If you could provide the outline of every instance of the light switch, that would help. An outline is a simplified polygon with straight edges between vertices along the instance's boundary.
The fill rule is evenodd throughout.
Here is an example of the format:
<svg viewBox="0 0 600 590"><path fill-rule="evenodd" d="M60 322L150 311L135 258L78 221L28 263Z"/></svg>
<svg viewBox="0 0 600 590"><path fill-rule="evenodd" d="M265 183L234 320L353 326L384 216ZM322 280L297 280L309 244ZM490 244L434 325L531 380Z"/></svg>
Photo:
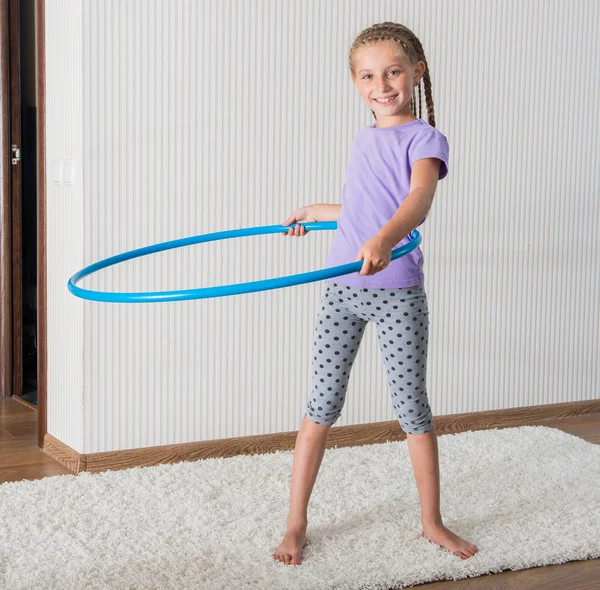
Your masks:
<svg viewBox="0 0 600 590"><path fill-rule="evenodd" d="M62 160L52 160L52 176L51 176L53 184L62 184L63 164Z"/></svg>
<svg viewBox="0 0 600 590"><path fill-rule="evenodd" d="M63 181L65 185L73 186L75 183L75 160L65 160L63 166Z"/></svg>

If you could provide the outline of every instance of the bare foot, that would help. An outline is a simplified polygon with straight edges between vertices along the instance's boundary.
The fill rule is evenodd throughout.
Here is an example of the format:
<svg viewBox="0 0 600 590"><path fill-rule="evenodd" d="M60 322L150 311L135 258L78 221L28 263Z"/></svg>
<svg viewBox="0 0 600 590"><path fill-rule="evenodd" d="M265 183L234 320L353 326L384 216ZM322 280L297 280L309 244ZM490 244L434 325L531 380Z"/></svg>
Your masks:
<svg viewBox="0 0 600 590"><path fill-rule="evenodd" d="M302 550L306 545L306 526L299 526L287 530L280 545L275 551L273 555L274 559L278 560L289 565L300 565L301 562Z"/></svg>
<svg viewBox="0 0 600 590"><path fill-rule="evenodd" d="M442 524L438 525L423 525L423 530L421 535L433 542L445 548L455 555L464 560L475 555L478 551L477 547L461 538L452 532Z"/></svg>

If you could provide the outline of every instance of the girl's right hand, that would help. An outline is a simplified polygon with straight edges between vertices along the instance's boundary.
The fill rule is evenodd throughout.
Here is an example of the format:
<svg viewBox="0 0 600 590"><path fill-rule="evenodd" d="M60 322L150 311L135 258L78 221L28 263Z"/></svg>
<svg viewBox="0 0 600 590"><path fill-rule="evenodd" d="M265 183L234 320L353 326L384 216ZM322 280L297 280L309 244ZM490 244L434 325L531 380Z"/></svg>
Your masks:
<svg viewBox="0 0 600 590"><path fill-rule="evenodd" d="M302 207L296 210L282 225L288 225L292 223L303 221L314 222L318 222L313 209L310 205L305 207ZM285 236L287 235L299 237L304 236L307 232L304 226L299 223L297 223L295 228L290 228L287 233L281 234Z"/></svg>

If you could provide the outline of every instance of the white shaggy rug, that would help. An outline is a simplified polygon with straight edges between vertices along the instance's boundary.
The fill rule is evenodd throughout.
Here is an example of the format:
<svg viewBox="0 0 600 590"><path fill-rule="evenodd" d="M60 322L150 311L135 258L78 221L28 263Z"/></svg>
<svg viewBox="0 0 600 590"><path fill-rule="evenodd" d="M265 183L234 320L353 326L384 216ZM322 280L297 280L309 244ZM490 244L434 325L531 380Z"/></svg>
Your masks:
<svg viewBox="0 0 600 590"><path fill-rule="evenodd" d="M459 579L509 569L515 570L600 556L600 447L556 429L529 426L443 435L438 438L441 476L441 510L445 525L477 546L479 553L465 561L421 536L419 500L406 441L326 450L309 507L308 541L301 566L287 565L271 557L284 533L288 508L293 451L183 463L92 474L66 475L0 485L0 587L13 589L210 589L387 589L446 579Z"/></svg>

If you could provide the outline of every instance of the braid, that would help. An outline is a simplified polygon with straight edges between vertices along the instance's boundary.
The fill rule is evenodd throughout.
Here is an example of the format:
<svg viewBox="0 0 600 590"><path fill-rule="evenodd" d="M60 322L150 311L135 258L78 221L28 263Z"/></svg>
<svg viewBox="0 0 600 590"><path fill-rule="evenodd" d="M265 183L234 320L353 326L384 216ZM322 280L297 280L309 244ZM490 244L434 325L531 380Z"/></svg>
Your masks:
<svg viewBox="0 0 600 590"><path fill-rule="evenodd" d="M421 60L425 65L425 71L422 79L423 83L428 120L429 124L435 127L434 109L429 68L421 43L414 33L402 24L391 22L383 22L371 26L360 33L352 44L349 54L349 64L352 75L355 76L354 63L354 56L360 47L377 42L390 40L396 43L399 51L405 53L413 65ZM410 107L412 113L417 117L416 108L415 88L413 90ZM416 86L419 102L418 117L421 118L421 82ZM375 119L375 113L372 109L372 113Z"/></svg>
<svg viewBox="0 0 600 590"><path fill-rule="evenodd" d="M428 114L428 123L434 127L436 126L435 122L434 107L432 95L431 84L429 70L427 69L424 74L423 78L426 102Z"/></svg>

